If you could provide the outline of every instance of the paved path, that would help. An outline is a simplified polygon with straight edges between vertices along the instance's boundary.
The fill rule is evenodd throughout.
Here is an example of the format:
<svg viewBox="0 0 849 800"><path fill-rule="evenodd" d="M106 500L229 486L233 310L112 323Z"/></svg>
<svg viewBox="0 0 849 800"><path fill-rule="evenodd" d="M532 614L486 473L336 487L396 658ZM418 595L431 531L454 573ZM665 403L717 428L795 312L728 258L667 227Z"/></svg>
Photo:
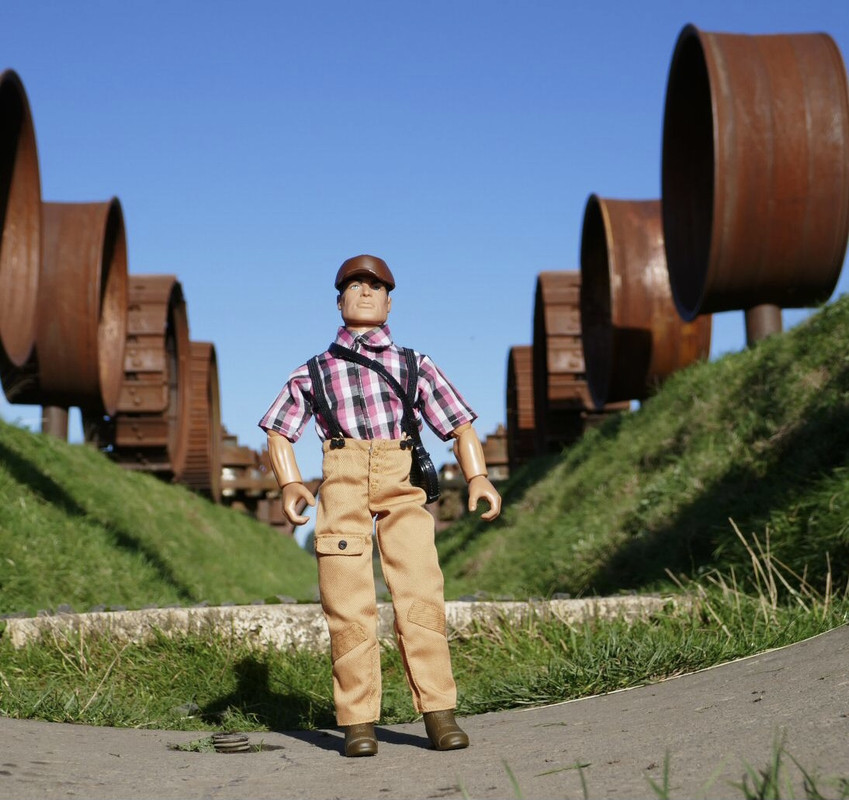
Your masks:
<svg viewBox="0 0 849 800"><path fill-rule="evenodd" d="M347 759L340 755L341 737L337 731L251 734L251 742L266 749L246 754L190 753L168 748L201 737L203 733L109 729L0 718L0 798L343 798L657 798L647 779L661 783L665 756L670 760L669 798L743 798L743 792L732 785L741 781L748 765L756 770L769 764L776 736L785 735L785 748L816 779L823 797L839 796L832 779L849 776L849 626L844 626L798 644L649 686L537 709L486 714L462 720L473 742L468 750L443 753L429 750L421 722L378 728L380 753L375 758ZM794 783L782 796L804 797L801 775L788 757L786 775Z"/></svg>

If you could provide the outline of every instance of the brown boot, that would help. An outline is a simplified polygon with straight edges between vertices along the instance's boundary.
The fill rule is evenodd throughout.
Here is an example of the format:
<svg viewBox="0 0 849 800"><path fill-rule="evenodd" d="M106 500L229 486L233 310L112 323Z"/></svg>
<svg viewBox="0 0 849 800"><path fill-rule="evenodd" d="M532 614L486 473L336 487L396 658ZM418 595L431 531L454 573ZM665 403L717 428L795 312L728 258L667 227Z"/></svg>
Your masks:
<svg viewBox="0 0 849 800"><path fill-rule="evenodd" d="M363 723L347 726L345 728L345 755L349 757L372 756L377 754L378 746L374 729L374 723Z"/></svg>
<svg viewBox="0 0 849 800"><path fill-rule="evenodd" d="M451 750L469 747L469 739L466 733L456 724L453 709L439 711L427 712L423 714L427 735L436 750Z"/></svg>

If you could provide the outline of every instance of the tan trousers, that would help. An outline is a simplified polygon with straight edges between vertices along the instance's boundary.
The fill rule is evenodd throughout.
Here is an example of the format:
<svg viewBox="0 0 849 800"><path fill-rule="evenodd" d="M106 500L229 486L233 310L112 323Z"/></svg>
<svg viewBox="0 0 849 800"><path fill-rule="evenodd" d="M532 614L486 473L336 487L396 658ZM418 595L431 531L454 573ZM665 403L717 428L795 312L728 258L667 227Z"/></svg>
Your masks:
<svg viewBox="0 0 849 800"><path fill-rule="evenodd" d="M425 492L409 483L411 451L401 449L399 440L346 440L344 448L331 449L329 441L324 443L323 480L319 492L315 540L321 601L330 634L336 721L341 726L377 721L380 715L381 689L380 651L377 636L377 613L372 555L373 525L376 535L384 578L392 597L397 641L416 710L422 712L456 708L456 692L445 629L444 586L434 541L434 520L424 507Z"/></svg>

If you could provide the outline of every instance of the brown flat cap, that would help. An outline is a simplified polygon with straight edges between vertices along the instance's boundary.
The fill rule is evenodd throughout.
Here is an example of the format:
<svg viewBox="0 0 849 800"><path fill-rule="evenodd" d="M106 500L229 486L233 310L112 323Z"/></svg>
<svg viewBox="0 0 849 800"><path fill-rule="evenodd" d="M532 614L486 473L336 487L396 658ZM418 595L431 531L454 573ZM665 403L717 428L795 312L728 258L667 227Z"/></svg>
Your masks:
<svg viewBox="0 0 849 800"><path fill-rule="evenodd" d="M338 291L347 280L355 277L368 275L379 280L387 286L387 290L390 291L395 288L395 280L386 262L375 256L363 254L350 258L343 262L336 275L335 286Z"/></svg>

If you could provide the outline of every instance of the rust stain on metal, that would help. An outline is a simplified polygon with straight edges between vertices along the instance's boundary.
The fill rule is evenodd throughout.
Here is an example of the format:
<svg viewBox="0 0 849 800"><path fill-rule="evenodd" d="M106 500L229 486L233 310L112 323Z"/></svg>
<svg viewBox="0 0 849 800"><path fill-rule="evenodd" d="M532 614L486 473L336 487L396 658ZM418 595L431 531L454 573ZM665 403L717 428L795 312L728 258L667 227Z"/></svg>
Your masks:
<svg viewBox="0 0 849 800"><path fill-rule="evenodd" d="M581 240L581 322L587 381L595 406L600 407L606 403L646 399L672 373L710 355L711 317L703 314L691 322L682 321L672 298L664 248L660 200L609 200L592 194L586 203Z"/></svg>

